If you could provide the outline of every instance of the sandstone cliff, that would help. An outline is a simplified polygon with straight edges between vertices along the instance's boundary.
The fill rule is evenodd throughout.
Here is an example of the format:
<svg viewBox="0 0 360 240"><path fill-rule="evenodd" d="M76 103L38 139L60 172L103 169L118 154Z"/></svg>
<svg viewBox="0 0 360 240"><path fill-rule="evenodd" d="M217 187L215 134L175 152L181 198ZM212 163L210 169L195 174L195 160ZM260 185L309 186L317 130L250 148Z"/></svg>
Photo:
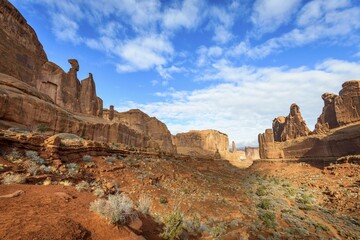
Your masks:
<svg viewBox="0 0 360 240"><path fill-rule="evenodd" d="M213 158L218 152L223 159L229 151L229 143L228 136L225 134L215 130L192 130L186 133L179 133L173 136L173 144L177 146L177 151L181 154L198 156L209 157Z"/></svg>
<svg viewBox="0 0 360 240"><path fill-rule="evenodd" d="M1 55L0 60L0 72L14 77L20 79L30 85L36 87L36 82L39 78L40 70L43 64L45 64L48 60L41 43L38 40L35 32L27 23L25 19L14 6L13 6L6 0L0 0L0 51Z"/></svg>
<svg viewBox="0 0 360 240"><path fill-rule="evenodd" d="M53 133L62 132L73 133L88 139L110 143L119 143L130 146L174 153L176 149L172 144L171 135L166 126L155 118L151 118L147 115L139 111L130 111L126 113L119 113L115 116L102 118L103 112L103 100L97 96L95 82L91 73L88 78L80 81L77 76L79 69L79 62L75 59L68 59L71 66L67 73L56 64L48 61L46 54L34 31L27 23L23 16L7 0L0 0L0 52L2 56L0 60L0 128L5 128L16 126L28 129L35 129L38 124L45 124Z"/></svg>
<svg viewBox="0 0 360 240"><path fill-rule="evenodd" d="M322 96L324 103L323 111L319 117L314 131L311 135L302 118L298 106L293 104L289 116L284 119L284 117L279 117L273 120L273 129L267 129L265 133L259 134L259 150L261 159L268 159L287 158L285 159L308 157L306 158L319 157L323 158L330 157L339 157L345 155L360 154L360 80L346 81L342 86L343 87L338 96L330 93L324 93Z"/></svg>
<svg viewBox="0 0 360 240"><path fill-rule="evenodd" d="M144 146L145 148L162 149L163 151L175 153L177 148L173 145L171 135L166 125L154 117L149 116L143 112L137 109L133 109L126 112L118 112L114 110L113 106L110 106L110 110L104 110L104 118L113 122L118 122L134 130L140 134L144 136L147 141L148 145Z"/></svg>
<svg viewBox="0 0 360 240"><path fill-rule="evenodd" d="M323 94L322 98L324 101L324 105L323 110L321 114L318 119L314 132L317 133L325 133L332 129L336 128L340 126L344 126L349 124L360 120L360 81L354 80L350 81L346 81L342 86L342 89L339 93L339 95L328 93Z"/></svg>
<svg viewBox="0 0 360 240"><path fill-rule="evenodd" d="M173 143L177 148L177 152L181 154L199 157L219 159L224 159L228 160L235 165L241 161L246 159L244 151L236 150L235 142L232 142L232 150L230 153L229 146L229 140L227 135L216 130L192 130L186 133L179 133L173 136Z"/></svg>

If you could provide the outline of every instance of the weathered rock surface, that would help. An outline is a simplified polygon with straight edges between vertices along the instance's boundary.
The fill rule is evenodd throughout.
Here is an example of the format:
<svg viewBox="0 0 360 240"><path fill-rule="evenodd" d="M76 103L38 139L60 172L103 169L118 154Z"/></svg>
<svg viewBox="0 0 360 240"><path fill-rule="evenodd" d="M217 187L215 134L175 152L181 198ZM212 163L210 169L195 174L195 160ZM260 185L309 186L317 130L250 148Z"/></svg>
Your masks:
<svg viewBox="0 0 360 240"><path fill-rule="evenodd" d="M159 134L158 138L160 138L163 144L159 144L151 137L157 138L154 134L150 137L148 132L141 132L131 128L131 124L126 124L119 122L111 122L101 118L91 117L87 117L69 112L56 105L48 95L38 92L36 88L30 86L25 83L10 76L6 75L0 73L0 128L5 129L14 126L26 129L34 130L39 124L43 124L49 127L49 130L55 134L63 132L72 133L87 139L108 143L117 143L140 148L152 148L152 150L159 150L174 153L175 149L171 142L171 136L166 127L163 123L154 123L152 132L167 131L168 137ZM172 147L163 147L170 143Z"/></svg>
<svg viewBox="0 0 360 240"><path fill-rule="evenodd" d="M289 115L283 122L283 117L276 118L273 122L273 130L267 129L264 134L259 134L259 139L260 157L263 159L271 159L284 158L288 159L301 158L315 158L340 157L345 155L360 154L360 80L346 81L342 86L343 87L338 96L334 94L328 93L323 94L324 105L322 113L319 117L313 133L309 136L309 131L304 122L297 106L293 104Z"/></svg>
<svg viewBox="0 0 360 240"><path fill-rule="evenodd" d="M253 147L245 147L245 156L247 160L256 160L260 159L259 150L259 148Z"/></svg>
<svg viewBox="0 0 360 240"><path fill-rule="evenodd" d="M335 102L335 108L336 118L339 125L342 126L355 122L360 121L360 80L353 80L351 81L347 81L342 85L342 89L339 93L339 97L336 97Z"/></svg>
<svg viewBox="0 0 360 240"><path fill-rule="evenodd" d="M137 109L133 109L126 112L116 112L113 108L109 110L104 110L104 119L111 120L122 124L128 127L143 136L147 144L142 147L146 148L155 149L160 149L166 152L170 152L175 153L176 149L172 142L171 134L165 124L160 121L154 117L149 116L143 112Z"/></svg>
<svg viewBox="0 0 360 240"><path fill-rule="evenodd" d="M328 132L332 129L352 123L360 121L360 81L358 80L345 81L342 85L342 89L338 95L330 93L324 93L322 97L324 101L324 106L321 114L318 119L317 123L315 127L314 133L319 134L324 134Z"/></svg>
<svg viewBox="0 0 360 240"><path fill-rule="evenodd" d="M309 135L310 131L307 126L301 115L299 106L296 104L292 104L290 108L290 112L288 116L285 119L285 121L283 125L283 130L280 135L280 132L275 133L275 129L273 129L274 135L278 136L279 134L281 137L281 141L285 141L290 139L294 139L298 137L305 136ZM279 126L280 128L277 130L281 130L281 123L279 121Z"/></svg>
<svg viewBox="0 0 360 240"><path fill-rule="evenodd" d="M47 57L40 42L39 41L35 32L27 23L25 19L13 5L6 0L0 0L0 56L0 72L22 80L35 88L37 79L39 79L40 70L43 64L47 62Z"/></svg>
<svg viewBox="0 0 360 240"><path fill-rule="evenodd" d="M284 130L286 117L282 116L279 116L273 120L272 127L274 136L274 140L280 142L281 140L281 136Z"/></svg>
<svg viewBox="0 0 360 240"><path fill-rule="evenodd" d="M328 132L331 129L339 127L339 125L337 121L335 109L335 100L338 96L334 94L330 93L325 93L321 96L324 102L324 106L322 112L317 121L314 132L319 134Z"/></svg>
<svg viewBox="0 0 360 240"><path fill-rule="evenodd" d="M171 135L166 126L155 118L151 118L140 111L131 111L124 113L117 113L113 116L102 118L103 112L103 101L96 94L96 87L92 74L80 82L76 74L79 70L79 62L75 59L68 59L71 66L67 73L56 64L48 61L46 54L34 31L19 12L7 0L0 0L0 51L1 55L0 62L0 128L7 128L13 126L34 129L39 123L48 126L53 133L64 132L73 133L88 139L110 143L121 143L125 145L142 148L146 148L168 152L175 153L176 149L171 140ZM112 107L112 116L114 112Z"/></svg>
<svg viewBox="0 0 360 240"><path fill-rule="evenodd" d="M217 151L222 158L226 158L225 157L229 152L229 143L228 136L225 134L215 130L192 130L186 133L179 133L173 136L173 144L177 146L178 153L188 155L207 157L214 157Z"/></svg>

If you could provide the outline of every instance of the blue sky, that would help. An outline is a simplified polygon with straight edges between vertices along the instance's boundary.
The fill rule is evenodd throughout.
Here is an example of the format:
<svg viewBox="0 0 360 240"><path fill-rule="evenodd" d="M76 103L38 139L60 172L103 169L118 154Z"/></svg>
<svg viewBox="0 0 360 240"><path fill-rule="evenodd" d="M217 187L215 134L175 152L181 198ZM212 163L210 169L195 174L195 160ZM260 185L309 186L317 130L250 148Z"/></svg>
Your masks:
<svg viewBox="0 0 360 240"><path fill-rule="evenodd" d="M207 0L162 1L158 0L26 0L9 0L17 7L37 33L49 58L67 71L70 67L66 59L75 58L80 62L79 80L87 77L89 72L93 73L97 88L97 93L104 101L104 108L113 105L121 112L133 108L138 108L166 123L170 131L174 134L194 129L216 129L228 134L230 141L234 140L238 146L257 146L257 134L270 127L275 117L288 114L290 105L294 102L298 104L309 128L313 129L323 105L321 94L325 92L338 93L344 80L360 79L360 2L356 0L258 0L254 1L246 0L219 1Z"/></svg>

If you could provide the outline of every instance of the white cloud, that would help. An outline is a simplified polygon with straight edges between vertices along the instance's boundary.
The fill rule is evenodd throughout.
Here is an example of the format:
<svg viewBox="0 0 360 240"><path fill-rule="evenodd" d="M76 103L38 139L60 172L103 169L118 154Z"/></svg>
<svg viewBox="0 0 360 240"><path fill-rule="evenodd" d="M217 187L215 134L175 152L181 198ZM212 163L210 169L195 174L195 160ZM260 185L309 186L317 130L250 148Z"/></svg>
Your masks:
<svg viewBox="0 0 360 240"><path fill-rule="evenodd" d="M190 29L195 28L198 24L201 19L201 8L203 4L203 1L199 0L184 0L180 6L174 7L169 8L164 11L163 18L163 24L165 28L171 29L175 29L183 27L183 28Z"/></svg>
<svg viewBox="0 0 360 240"><path fill-rule="evenodd" d="M345 8L337 9L327 8L317 17L316 24L309 20L299 20L301 25L282 35L270 39L260 45L252 46L250 45L249 41L242 41L230 51L229 55L244 55L253 58L263 58L275 52L282 51L287 48L299 47L319 40L336 41L346 44L346 42L352 41L352 37L359 35L355 32L360 28L360 7L352 7L350 8ZM306 21L310 25L304 25ZM354 32L354 36L350 35ZM303 14L303 9L300 15ZM307 8L307 4L306 6L303 8Z"/></svg>
<svg viewBox="0 0 360 240"><path fill-rule="evenodd" d="M82 38L79 36L78 31L79 27L77 23L68 18L64 15L60 14L53 14L52 17L53 27L53 31L56 37L60 40L74 42L72 43L77 44L82 41Z"/></svg>
<svg viewBox="0 0 360 240"><path fill-rule="evenodd" d="M300 106L302 114L310 129L313 129L317 118L320 114L323 106L321 94L325 92L331 92L338 93L344 81L360 76L360 62L351 62L333 59L329 59L318 64L311 69L305 67L293 68L283 67L261 68L250 66L243 66L237 67L229 65L226 61L220 61L214 70L212 79L223 79L225 82L203 89L190 92L178 91L171 89L162 93L157 93L157 96L165 97L167 101L144 104L129 103L120 109L133 108L139 108L165 122L172 133L184 132L193 129L217 129L229 135L230 140L234 140L241 145L256 145L258 133L262 132L267 128L271 128L272 120L279 115L287 115L291 104L295 102Z"/></svg>
<svg viewBox="0 0 360 240"><path fill-rule="evenodd" d="M169 58L170 58L174 51L172 45L168 40L161 36L150 36L140 37L133 40L129 41L122 45L115 47L114 53L120 56L124 60L124 64L118 65L117 70L121 72L125 72L141 70L147 70L154 67L159 66L166 64Z"/></svg>
<svg viewBox="0 0 360 240"><path fill-rule="evenodd" d="M251 18L252 21L255 26L256 32L259 32L260 34L265 33L272 32L276 30L284 24L288 23L293 13L297 11L301 0L285 0L287 1L279 0L257 0L254 4L253 8L253 12Z"/></svg>

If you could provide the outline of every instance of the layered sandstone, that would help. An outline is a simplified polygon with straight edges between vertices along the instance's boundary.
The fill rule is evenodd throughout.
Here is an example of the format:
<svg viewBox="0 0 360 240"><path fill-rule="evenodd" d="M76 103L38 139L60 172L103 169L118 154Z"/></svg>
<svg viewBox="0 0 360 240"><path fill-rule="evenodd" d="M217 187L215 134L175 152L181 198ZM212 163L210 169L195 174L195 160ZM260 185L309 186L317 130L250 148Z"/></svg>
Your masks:
<svg viewBox="0 0 360 240"><path fill-rule="evenodd" d="M113 106L111 106L110 110L104 110L104 119L109 120L120 123L132 129L142 135L147 140L147 144L144 148L161 149L167 152L176 153L176 147L172 143L171 133L169 131L166 125L157 119L158 118L148 116L147 114L137 109L133 109L125 112L118 112L113 109Z"/></svg>
<svg viewBox="0 0 360 240"><path fill-rule="evenodd" d="M103 118L103 100L97 96L95 82L91 73L88 78L81 81L76 77L80 67L77 59L69 59L70 69L66 72L54 63L49 62L41 44L37 38L35 31L30 27L20 13L7 0L0 0L0 52L2 56L0 60L0 128L5 128L13 126L30 129L35 129L37 125L42 124L47 125L53 133L62 132L74 133L85 138L108 143L119 143L133 147L146 148L172 153L176 153L176 148L172 144L171 135L166 126L155 118L151 118L140 111L131 111L124 113L118 113L115 117L113 107L109 117Z"/></svg>
<svg viewBox="0 0 360 240"><path fill-rule="evenodd" d="M328 93L324 93L322 97L324 104L323 110L317 121L314 132L310 135L305 123L302 118L298 107L293 104L289 115L284 121L284 117L279 117L273 120L273 130L267 129L264 134L259 134L260 157L263 159L269 159L284 158L288 159L299 158L315 158L340 157L345 155L360 154L360 80L352 80L344 83L341 90L338 95Z"/></svg>
<svg viewBox="0 0 360 240"><path fill-rule="evenodd" d="M218 131L214 130L192 130L186 133L179 133L173 136L173 144L177 146L177 151L181 154L198 156L207 157L214 157L217 152L220 154L221 158L225 158L229 151L229 140L227 135Z"/></svg>
<svg viewBox="0 0 360 240"><path fill-rule="evenodd" d="M89 117L79 115L69 112L55 104L49 96L40 92L35 88L30 86L25 83L10 76L6 75L0 73L0 128L5 129L13 126L30 130L35 130L39 124L47 125L53 134L63 132L72 133L87 139L107 143L119 143L128 146L140 148L146 148L150 150L172 153L176 150L171 142L171 135L168 131L165 125L161 125L161 122L148 125L153 127L149 132L141 132L136 128L132 128L131 124L125 124L119 121L113 122L101 118ZM159 136L149 134L150 131L157 132ZM160 134L161 130L165 132L166 136ZM161 138L161 145L156 141Z"/></svg>
<svg viewBox="0 0 360 240"><path fill-rule="evenodd" d="M179 133L173 136L173 143L177 148L177 152L181 154L188 155L196 157L211 158L218 159L224 159L228 160L235 165L241 161L246 159L244 151L237 150L235 142L232 142L232 150L230 153L229 146L229 140L227 135L216 130L192 130L186 133Z"/></svg>
<svg viewBox="0 0 360 240"><path fill-rule="evenodd" d="M356 80L350 80L352 81L347 81L342 85L342 89L339 93L339 95L328 93L323 94L322 97L324 101L324 105L323 110L321 114L318 119L314 132L321 134L327 133L331 129L336 128L340 126L344 126L358 121L360 120L360 81Z"/></svg>
<svg viewBox="0 0 360 240"><path fill-rule="evenodd" d="M273 124L274 140L277 141L274 136L279 137L280 137L280 141L284 141L297 138L300 137L309 135L310 131L307 126L301 115L300 109L298 105L294 103L294 104L291 105L289 114L285 119L285 120L282 124L281 121L283 117L279 117L274 120ZM274 127L278 127L279 128L274 128Z"/></svg>
<svg viewBox="0 0 360 240"><path fill-rule="evenodd" d="M0 0L0 51L1 55L0 60L0 72L14 77L21 80L34 87L35 87L40 75L40 71L43 65L48 61L42 45L39 41L35 32L27 23L24 17L20 14L18 10L6 0Z"/></svg>

